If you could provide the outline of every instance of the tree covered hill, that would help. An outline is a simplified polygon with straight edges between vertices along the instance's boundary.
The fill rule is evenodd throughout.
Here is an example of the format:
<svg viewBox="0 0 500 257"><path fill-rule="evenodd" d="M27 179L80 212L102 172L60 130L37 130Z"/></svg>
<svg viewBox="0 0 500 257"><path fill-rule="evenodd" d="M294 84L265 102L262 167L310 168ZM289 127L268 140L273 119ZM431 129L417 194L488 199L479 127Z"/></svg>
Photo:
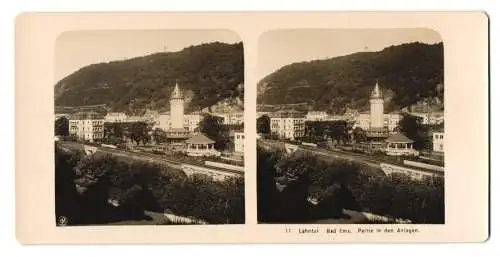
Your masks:
<svg viewBox="0 0 500 257"><path fill-rule="evenodd" d="M64 78L55 85L55 106L80 106L106 104L113 111L130 111L135 113L140 112L147 108L163 111L167 111L170 94L177 80L182 89L186 92L188 105L187 110L197 110L214 105L221 100L238 98L243 100L244 64L242 43L230 44L215 42L185 48L181 51L160 53L125 60L94 64L85 67Z"/></svg>
<svg viewBox="0 0 500 257"><path fill-rule="evenodd" d="M410 43L401 45L388 47L378 52L361 52L335 58L290 64L263 78L258 84L258 104L265 105L277 105L307 103L308 109L326 110L341 114L345 108L352 108L362 110L367 110L369 101L369 95L377 80L384 91L386 100L386 110L391 111L414 105L423 106L435 109L442 109L443 101L444 70L443 61L444 56L442 43L432 45L420 43Z"/></svg>

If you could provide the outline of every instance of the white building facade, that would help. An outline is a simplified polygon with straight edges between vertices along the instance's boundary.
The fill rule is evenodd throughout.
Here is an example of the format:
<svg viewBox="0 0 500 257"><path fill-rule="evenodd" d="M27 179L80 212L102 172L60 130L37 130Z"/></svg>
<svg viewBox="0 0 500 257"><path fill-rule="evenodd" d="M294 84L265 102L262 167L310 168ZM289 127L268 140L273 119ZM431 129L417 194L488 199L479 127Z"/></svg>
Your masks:
<svg viewBox="0 0 500 257"><path fill-rule="evenodd" d="M183 128L189 131L190 132L195 132L203 118L202 115L195 113L197 114L190 114L184 115L183 122ZM172 121L171 117L169 113L162 113L164 114L159 114L158 117L157 121L154 126L155 128L159 128L165 131L172 129Z"/></svg>
<svg viewBox="0 0 500 257"><path fill-rule="evenodd" d="M222 118L223 122L223 124L228 125L240 125L244 123L244 112L231 112L229 113L211 113L211 115L216 116Z"/></svg>
<svg viewBox="0 0 500 257"><path fill-rule="evenodd" d="M202 120L202 115L201 115L197 113L193 113L185 115L184 116L184 128L190 131L190 132L194 132L199 126L199 125Z"/></svg>
<svg viewBox="0 0 500 257"><path fill-rule="evenodd" d="M398 126L399 125L399 121L402 119L402 115L398 113L392 113L388 114L384 114L383 117L383 121L384 127L386 127L390 132L395 130ZM355 123L355 127L359 127L363 129L364 130L368 130L370 127L370 123L371 119L369 113L360 113L356 118Z"/></svg>
<svg viewBox="0 0 500 257"><path fill-rule="evenodd" d="M104 118L106 123L107 122L113 123L118 122L126 122L128 117L125 113L121 112L110 112L109 114L108 112Z"/></svg>
<svg viewBox="0 0 500 257"><path fill-rule="evenodd" d="M245 137L244 132L240 131L235 131L234 134L234 151L241 154L244 153Z"/></svg>
<svg viewBox="0 0 500 257"><path fill-rule="evenodd" d="M100 115L93 113L78 113L71 116L69 120L69 134L76 137L78 139L83 140L87 140L91 142L95 141L96 139L100 139L104 137L104 123L105 119Z"/></svg>
<svg viewBox="0 0 500 257"><path fill-rule="evenodd" d="M306 114L305 119L305 120L312 121L324 121L328 120L329 116L325 111L310 111Z"/></svg>
<svg viewBox="0 0 500 257"><path fill-rule="evenodd" d="M295 112L277 112L271 114L270 117L271 133L276 135L281 138L285 139L296 140L296 139L304 136L305 124L305 118L302 114Z"/></svg>
<svg viewBox="0 0 500 257"><path fill-rule="evenodd" d="M433 151L436 152L444 153L444 132L433 132L432 136L433 138Z"/></svg>
<svg viewBox="0 0 500 257"><path fill-rule="evenodd" d="M411 112L410 115L420 117L422 121L422 124L427 125L438 125L444 122L444 113L442 112L425 112L419 113L415 112Z"/></svg>

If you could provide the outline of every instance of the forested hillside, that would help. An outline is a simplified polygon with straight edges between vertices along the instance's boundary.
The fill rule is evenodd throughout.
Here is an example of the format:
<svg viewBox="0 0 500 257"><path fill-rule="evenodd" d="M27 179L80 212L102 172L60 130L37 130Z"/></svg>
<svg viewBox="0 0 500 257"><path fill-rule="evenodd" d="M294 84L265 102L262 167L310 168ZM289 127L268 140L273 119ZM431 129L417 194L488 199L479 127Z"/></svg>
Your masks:
<svg viewBox="0 0 500 257"><path fill-rule="evenodd" d="M188 47L178 52L165 52L121 61L93 64L85 67L64 78L55 85L55 106L75 106L105 104L113 111L129 111L140 114L146 108L163 111L167 111L169 96L177 80L182 89L186 91L188 111L200 109L211 106L224 99L243 99L244 65L242 43L230 44L216 42Z"/></svg>
<svg viewBox="0 0 500 257"><path fill-rule="evenodd" d="M443 47L442 43L430 45L419 43L410 43L401 45L388 47L378 52L360 52L349 55L327 59L296 63L285 66L261 80L258 85L259 90L258 103L268 105L277 105L301 103L308 103L309 109L324 110L340 113L347 108L364 109L368 108L369 95L377 80L384 91L386 100L386 109L390 111L414 105L420 108L441 109L443 105L444 80Z"/></svg>

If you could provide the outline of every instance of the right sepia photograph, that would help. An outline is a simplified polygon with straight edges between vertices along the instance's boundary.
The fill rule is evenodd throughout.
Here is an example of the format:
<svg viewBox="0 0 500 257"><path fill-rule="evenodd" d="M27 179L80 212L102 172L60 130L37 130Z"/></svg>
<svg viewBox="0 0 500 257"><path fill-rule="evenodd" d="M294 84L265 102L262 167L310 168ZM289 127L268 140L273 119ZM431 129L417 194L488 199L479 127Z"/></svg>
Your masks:
<svg viewBox="0 0 500 257"><path fill-rule="evenodd" d="M297 29L269 31L261 35L258 46L257 125L257 186L258 220L260 224L445 224L444 87L444 46L440 35L433 30L421 28L392 29Z"/></svg>

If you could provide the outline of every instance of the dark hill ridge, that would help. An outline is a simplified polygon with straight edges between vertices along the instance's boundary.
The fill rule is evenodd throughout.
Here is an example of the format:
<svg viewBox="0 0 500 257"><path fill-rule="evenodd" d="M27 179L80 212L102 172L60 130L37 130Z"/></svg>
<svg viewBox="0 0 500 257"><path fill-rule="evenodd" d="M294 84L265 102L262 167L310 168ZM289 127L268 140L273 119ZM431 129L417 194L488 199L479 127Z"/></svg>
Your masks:
<svg viewBox="0 0 500 257"><path fill-rule="evenodd" d="M142 112L146 108L163 111L167 111L169 96L177 80L182 89L186 91L189 101L188 110L196 110L211 106L222 100L230 98L239 98L243 101L243 92L242 87L237 87L244 82L244 72L243 47L242 43L230 44L217 42L188 47L178 52L155 53L151 55L124 60L89 65L64 78L55 85L55 106L80 106L106 104L113 111L123 111Z"/></svg>
<svg viewBox="0 0 500 257"><path fill-rule="evenodd" d="M332 111L336 113L342 113L345 108L353 108L365 111L368 107L369 95L377 80L385 93L387 110L392 111L417 104L422 108L422 102L432 109L441 109L443 101L444 68L443 63L443 43L430 45L421 43L410 43L397 46L392 46L377 52L360 52L349 55L322 60L317 60L290 64L267 76L258 83L258 105L281 105L299 103L308 103L309 109Z"/></svg>

